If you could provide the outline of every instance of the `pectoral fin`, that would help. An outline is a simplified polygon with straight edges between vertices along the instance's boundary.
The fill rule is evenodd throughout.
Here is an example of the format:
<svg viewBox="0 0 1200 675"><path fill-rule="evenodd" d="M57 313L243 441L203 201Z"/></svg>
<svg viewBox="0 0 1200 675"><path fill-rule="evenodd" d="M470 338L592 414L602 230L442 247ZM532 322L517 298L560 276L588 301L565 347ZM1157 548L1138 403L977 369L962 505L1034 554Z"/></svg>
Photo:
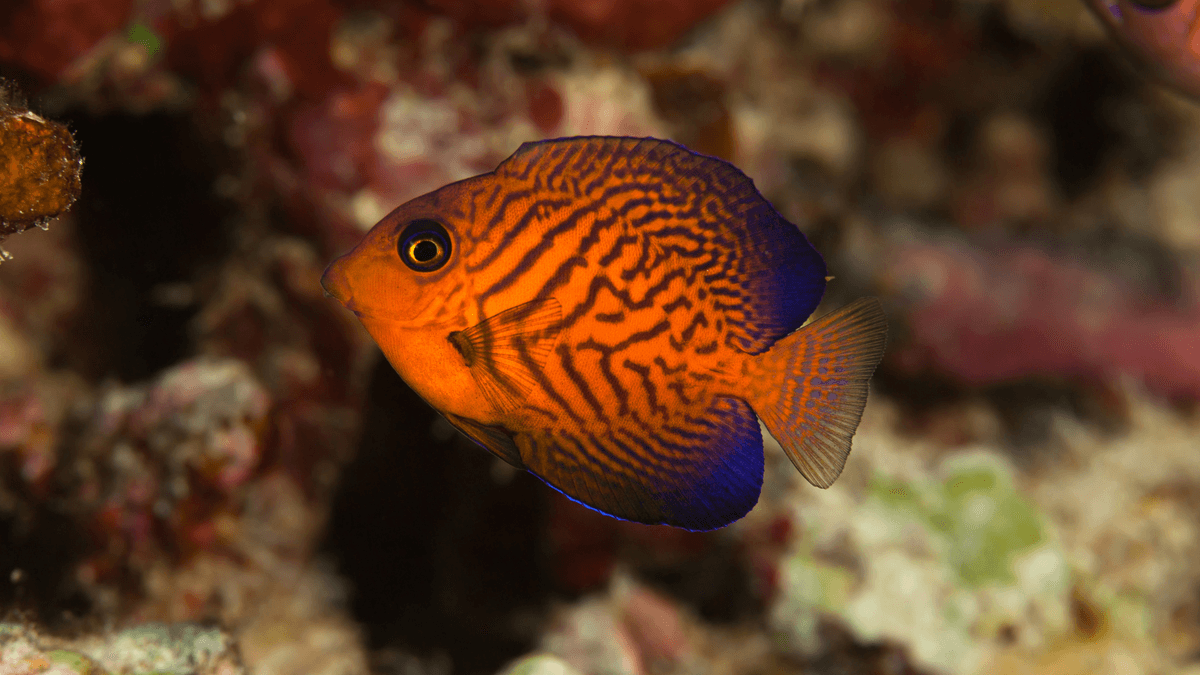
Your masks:
<svg viewBox="0 0 1200 675"><path fill-rule="evenodd" d="M512 411L536 385L534 373L540 372L556 342L561 328L562 307L556 299L548 298L522 304L495 315L468 329L451 333L449 338L463 358L487 400L499 411Z"/></svg>

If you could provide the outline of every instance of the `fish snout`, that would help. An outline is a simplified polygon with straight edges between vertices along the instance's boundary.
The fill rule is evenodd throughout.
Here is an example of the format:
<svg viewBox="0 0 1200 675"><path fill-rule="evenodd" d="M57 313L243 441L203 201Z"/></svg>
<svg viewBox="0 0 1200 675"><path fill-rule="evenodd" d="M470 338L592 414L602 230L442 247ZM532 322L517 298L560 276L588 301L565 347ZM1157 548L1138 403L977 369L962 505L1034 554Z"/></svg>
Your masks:
<svg viewBox="0 0 1200 675"><path fill-rule="evenodd" d="M344 257L335 260L327 267L320 281L322 287L327 297L332 297L349 308L351 295L347 276L344 270Z"/></svg>

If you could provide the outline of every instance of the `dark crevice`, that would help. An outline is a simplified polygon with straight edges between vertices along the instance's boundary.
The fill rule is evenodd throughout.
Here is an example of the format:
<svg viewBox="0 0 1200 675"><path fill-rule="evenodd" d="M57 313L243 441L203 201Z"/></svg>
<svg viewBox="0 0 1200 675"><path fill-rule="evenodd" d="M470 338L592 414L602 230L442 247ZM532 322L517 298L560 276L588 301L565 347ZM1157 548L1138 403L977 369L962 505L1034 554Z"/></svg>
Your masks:
<svg viewBox="0 0 1200 675"><path fill-rule="evenodd" d="M215 264L229 248L228 219L232 207L214 193L219 163L214 144L202 137L191 115L160 113L141 115L118 113L94 116L77 112L63 118L75 134L85 159L82 196L73 209L77 224L76 242L87 268L86 293L74 327L56 359L94 379L114 376L125 381L141 380L187 356L192 350L187 327L199 305L187 301L186 289L203 272Z"/></svg>
<svg viewBox="0 0 1200 675"><path fill-rule="evenodd" d="M46 505L27 509L0 512L0 610L17 609L53 631L77 618L87 616L91 604L82 589L74 580L75 567L85 552L85 539L71 516Z"/></svg>
<svg viewBox="0 0 1200 675"><path fill-rule="evenodd" d="M431 658L449 657L455 673L490 673L534 647L537 623L551 589L543 543L548 491L526 472L497 472L494 458L454 431L380 359L370 382L357 457L344 468L334 500L324 546L352 587L351 612L365 627L370 647L378 652L396 649Z"/></svg>
<svg viewBox="0 0 1200 675"><path fill-rule="evenodd" d="M889 641L870 643L858 642L848 628L833 620L823 619L818 622L818 633L822 651L817 656L803 660L803 672L815 675L926 675L930 672L918 668L911 663L906 647Z"/></svg>
<svg viewBox="0 0 1200 675"><path fill-rule="evenodd" d="M1090 189L1106 165L1115 158L1119 158L1133 176L1147 176L1167 153L1169 124L1148 108L1138 95L1144 86L1130 68L1119 61L1108 48L1098 47L1082 51L1065 65L1048 87L1039 112L1053 134L1054 175L1063 194L1069 199L1074 199Z"/></svg>
<svg viewBox="0 0 1200 675"><path fill-rule="evenodd" d="M897 402L903 410L904 432L913 435L928 434L928 426L940 413L970 400L982 401L995 411L1003 433L1003 442L1015 461L1024 466L1035 462L1032 453L1041 453L1053 435L1055 415L1069 415L1108 433L1119 433L1128 427L1128 415L1123 396L1106 384L1085 378L1030 377L982 386L969 386L958 382L948 375L927 371L916 374L898 372L885 363L872 379L879 393Z"/></svg>
<svg viewBox="0 0 1200 675"><path fill-rule="evenodd" d="M639 565L634 567L638 578L671 596L681 605L693 608L705 622L735 624L750 622L763 615L765 605L763 596L755 590L753 580L743 556L732 542L714 539L708 542L702 555L666 566Z"/></svg>

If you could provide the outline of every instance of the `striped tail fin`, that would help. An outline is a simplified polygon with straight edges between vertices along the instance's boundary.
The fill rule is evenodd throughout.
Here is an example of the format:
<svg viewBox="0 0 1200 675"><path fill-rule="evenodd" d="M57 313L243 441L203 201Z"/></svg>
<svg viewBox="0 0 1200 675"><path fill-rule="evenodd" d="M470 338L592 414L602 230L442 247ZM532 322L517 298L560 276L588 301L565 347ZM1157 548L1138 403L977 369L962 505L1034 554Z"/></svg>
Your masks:
<svg viewBox="0 0 1200 675"><path fill-rule="evenodd" d="M809 324L781 339L766 352L753 358L749 374L749 402L772 435L778 440L797 469L814 486L828 488L841 473L851 448L851 439L859 423L866 402L869 379L883 356L887 332L886 318L880 302L874 298L862 298Z"/></svg>

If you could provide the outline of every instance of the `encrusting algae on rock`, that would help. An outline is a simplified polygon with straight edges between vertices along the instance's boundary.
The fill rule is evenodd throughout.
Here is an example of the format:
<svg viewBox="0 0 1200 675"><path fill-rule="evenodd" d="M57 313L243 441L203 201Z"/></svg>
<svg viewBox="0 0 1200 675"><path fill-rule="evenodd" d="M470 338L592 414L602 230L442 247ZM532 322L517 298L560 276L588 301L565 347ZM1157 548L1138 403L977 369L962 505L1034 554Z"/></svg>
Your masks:
<svg viewBox="0 0 1200 675"><path fill-rule="evenodd" d="M1056 422L1057 442L1071 459L1037 474L1018 472L1004 452L985 441L950 452L893 432L895 409L883 401L868 408L858 439L857 470L829 491L802 491L787 504L803 531L780 562L780 587L768 619L777 649L807 659L825 648L821 628L832 621L863 643L889 642L904 645L914 665L935 672L989 675L1018 672L1066 674L1133 672L1197 673L1188 662L1200 640L1200 631L1188 623L1189 605L1176 598L1178 586L1195 587L1195 494L1198 475L1188 455L1194 452L1195 424L1163 413L1136 397L1131 404L1134 433L1106 439L1064 417ZM1157 668L1153 670L1122 670L1122 665Z"/></svg>
<svg viewBox="0 0 1200 675"><path fill-rule="evenodd" d="M1026 616L1040 617L1038 631L1053 634L1066 630L1068 575L1063 553L1053 542L1037 509L1013 487L1012 469L995 454L981 452L956 456L943 462L935 476L909 480L880 470L870 479L851 520L841 523L830 511L847 507L841 494L803 511L811 534L782 566L784 588L772 618L780 638L804 654L817 648L817 617L824 612L838 617L866 641L891 639L908 645L915 661L946 672L974 672L983 656L979 643L1018 623L1027 629L1021 639L1034 640ZM849 567L832 552L839 546L855 553L846 555L857 562Z"/></svg>
<svg viewBox="0 0 1200 675"><path fill-rule="evenodd" d="M83 160L70 131L63 125L44 118L26 109L15 100L15 94L0 82L0 243L7 236L37 226L44 229L48 221L69 209L80 195ZM1 247L0 262L11 257Z"/></svg>

